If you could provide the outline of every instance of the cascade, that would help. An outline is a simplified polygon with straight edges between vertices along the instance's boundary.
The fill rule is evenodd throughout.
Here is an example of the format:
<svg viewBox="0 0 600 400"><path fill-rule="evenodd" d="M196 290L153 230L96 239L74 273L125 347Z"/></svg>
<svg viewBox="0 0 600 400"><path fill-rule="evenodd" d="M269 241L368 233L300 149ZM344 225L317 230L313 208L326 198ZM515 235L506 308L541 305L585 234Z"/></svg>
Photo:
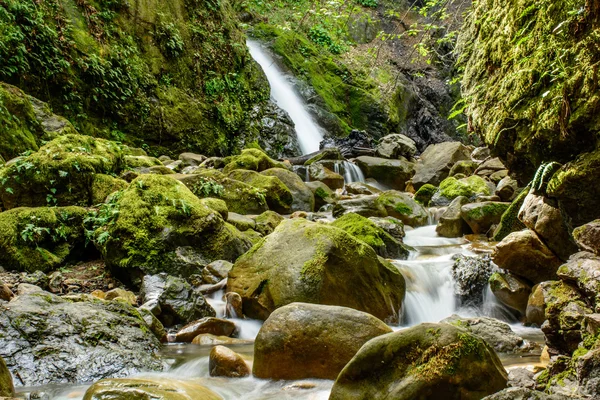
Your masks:
<svg viewBox="0 0 600 400"><path fill-rule="evenodd" d="M299 144L303 154L308 154L319 150L319 145L323 138L322 130L315 121L307 109L305 103L296 91L288 76L281 70L273 58L263 46L258 41L248 39L247 43L250 53L254 59L263 69L266 75L271 88L271 96L277 105L288 113L294 124Z"/></svg>
<svg viewBox="0 0 600 400"><path fill-rule="evenodd" d="M345 183L361 182L365 182L365 178L363 173L361 169L355 164L351 162L345 160L343 161L338 161L334 163L334 172L343 176Z"/></svg>

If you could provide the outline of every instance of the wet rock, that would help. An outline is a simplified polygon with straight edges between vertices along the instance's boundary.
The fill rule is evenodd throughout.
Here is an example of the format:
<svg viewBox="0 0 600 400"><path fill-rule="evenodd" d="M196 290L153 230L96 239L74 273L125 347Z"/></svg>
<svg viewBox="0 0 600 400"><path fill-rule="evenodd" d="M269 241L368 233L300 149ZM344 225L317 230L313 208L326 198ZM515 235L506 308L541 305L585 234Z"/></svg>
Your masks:
<svg viewBox="0 0 600 400"><path fill-rule="evenodd" d="M381 193L382 191L368 184L361 182L353 182L351 183L346 183L344 187L344 191L348 194L363 195L371 195Z"/></svg>
<svg viewBox="0 0 600 400"><path fill-rule="evenodd" d="M566 261L572 253L577 252L578 248L570 232L571 230L568 226L562 213L556 201L530 192L525 199L518 215L519 220L523 222L525 226L534 231L553 253L557 255L561 260Z"/></svg>
<svg viewBox="0 0 600 400"><path fill-rule="evenodd" d="M210 334L201 334L196 337L192 340L192 344L209 346L222 345L229 345L252 344L253 341L239 339L223 336L217 336Z"/></svg>
<svg viewBox="0 0 600 400"><path fill-rule="evenodd" d="M484 202L480 203L474 203L463 205L461 208L461 216L475 234L486 233L489 231L492 226L499 224L502 216L510 205L510 203L494 202Z"/></svg>
<svg viewBox="0 0 600 400"><path fill-rule="evenodd" d="M265 236L271 234L275 229L284 219L281 215L273 211L266 211L260 215L255 218L256 226L256 231L260 233Z"/></svg>
<svg viewBox="0 0 600 400"><path fill-rule="evenodd" d="M343 230L372 247L378 255L385 258L398 259L407 259L409 252L409 248L400 241L393 237L384 230L376 225L373 221L354 213L348 213L333 222L331 225L335 227Z"/></svg>
<svg viewBox="0 0 600 400"><path fill-rule="evenodd" d="M237 293L233 292L229 292L225 294L225 303L226 301L225 312L226 318L243 318L243 302L241 296Z"/></svg>
<svg viewBox="0 0 600 400"><path fill-rule="evenodd" d="M202 282L205 284L216 284L227 278L227 274L232 269L233 263L223 260L217 260L207 265L202 271Z"/></svg>
<svg viewBox="0 0 600 400"><path fill-rule="evenodd" d="M556 278L556 272L561 263L559 259L550 251L533 231L529 230L525 230L512 233L497 244L492 256L492 261L501 268L509 271L514 274L527 279L533 283L538 283Z"/></svg>
<svg viewBox="0 0 600 400"><path fill-rule="evenodd" d="M505 305L520 312L521 314L525 315L529 296L532 288L527 281L512 274L508 273L496 272L489 278L490 287L493 293L498 300Z"/></svg>
<svg viewBox="0 0 600 400"><path fill-rule="evenodd" d="M462 329L446 324L421 324L421 325L375 338L366 343L340 373L333 387L330 400L357 398L376 400L392 398L398 400L429 399L479 399L506 387L507 375L495 352L484 341Z"/></svg>
<svg viewBox="0 0 600 400"><path fill-rule="evenodd" d="M495 190L495 194L500 197L501 201L505 201L505 202L514 200L514 199L518 193L518 182L514 179L508 176L500 180Z"/></svg>
<svg viewBox="0 0 600 400"><path fill-rule="evenodd" d="M437 187L430 184L425 184L418 190L416 192L414 196L414 200L426 207L428 207L433 197L438 190Z"/></svg>
<svg viewBox="0 0 600 400"><path fill-rule="evenodd" d="M428 211L422 206L416 202L410 194L393 190L382 193L377 199L377 203L385 208L387 214L400 220L406 225L413 227L418 227L427 225L429 217Z"/></svg>
<svg viewBox="0 0 600 400"><path fill-rule="evenodd" d="M332 189L339 189L344 187L344 180L343 176L332 171L319 163L313 163L308 168L309 177L310 181L319 181L323 183Z"/></svg>
<svg viewBox="0 0 600 400"><path fill-rule="evenodd" d="M85 393L83 400L103 400L126 399L179 400L189 400L193 399L204 400L222 400L222 397L205 387L192 381L161 377L156 377L152 378L140 378L108 379L102 380L92 385Z"/></svg>
<svg viewBox="0 0 600 400"><path fill-rule="evenodd" d="M254 107L248 117L250 124L248 131L261 132L256 137L251 134L246 143L255 138L262 149L263 149L272 157L279 159L293 157L302 154L293 122L288 113L270 100L262 107ZM252 15L248 13L241 13L247 15Z"/></svg>
<svg viewBox="0 0 600 400"><path fill-rule="evenodd" d="M489 255L479 256L470 256L457 254L452 257L454 261L452 268L452 274L456 284L454 289L459 301L461 305L469 305L478 306L482 304L483 300L483 294L489 279L495 268L492 264Z"/></svg>
<svg viewBox="0 0 600 400"><path fill-rule="evenodd" d="M119 288L110 290L106 293L104 299L108 301L111 300L121 300L133 306L137 306L137 296L133 292L129 291Z"/></svg>
<svg viewBox="0 0 600 400"><path fill-rule="evenodd" d="M15 392L12 378L11 374L6 365L2 357L0 357L0 398L5 397L9 398L14 396Z"/></svg>
<svg viewBox="0 0 600 400"><path fill-rule="evenodd" d="M188 324L177 332L174 339L175 342L191 342L197 336L203 334L211 334L217 336L231 336L234 332L236 328L235 324L231 321L212 317L206 317Z"/></svg>
<svg viewBox="0 0 600 400"><path fill-rule="evenodd" d="M534 390L536 387L536 383L534 379L534 372L530 371L525 368L514 368L508 371L508 386L513 387L524 388Z"/></svg>
<svg viewBox="0 0 600 400"><path fill-rule="evenodd" d="M332 204L334 201L334 193L327 185L322 182L316 181L312 182L306 182L306 186L313 192L315 200L315 210L318 210L322 207L328 204Z"/></svg>
<svg viewBox="0 0 600 400"><path fill-rule="evenodd" d="M362 196L354 199L338 201L334 206L332 213L335 218L339 218L344 215L350 213L354 213L366 217L386 217L388 214L384 206L378 201L379 195L372 195L370 196Z"/></svg>
<svg viewBox="0 0 600 400"><path fill-rule="evenodd" d="M440 184L438 189L434 194L430 202L430 206L444 206L450 204L451 201L460 196L467 197L471 202L480 196L487 196L491 194L491 192L486 181L480 177L476 176L472 176L458 179L458 174L457 176L444 179Z"/></svg>
<svg viewBox="0 0 600 400"><path fill-rule="evenodd" d="M454 238L461 237L466 234L471 233L471 229L462 217L461 214L461 207L470 201L464 196L459 196L453 200L441 216L435 230L439 236L450 238Z"/></svg>
<svg viewBox="0 0 600 400"><path fill-rule="evenodd" d="M451 168L458 160L470 160L470 152L466 146L459 142L446 142L428 146L426 150L422 153L420 162L415 164L415 174L412 179L413 187L417 190L425 184L431 184L437 186L448 176Z"/></svg>
<svg viewBox="0 0 600 400"><path fill-rule="evenodd" d="M163 325L153 313L149 310L144 308L137 308L142 318L146 323L154 335L162 342L167 342L167 333Z"/></svg>
<svg viewBox="0 0 600 400"><path fill-rule="evenodd" d="M447 323L464 329L483 340L498 353L528 353L536 349L536 345L527 341L513 332L509 325L496 319L486 317L464 318L457 315L454 315L441 321L443 323Z"/></svg>
<svg viewBox="0 0 600 400"><path fill-rule="evenodd" d="M581 249L592 252L600 256L600 218L587 224L581 226L577 228L573 231L573 235L577 243Z"/></svg>
<svg viewBox="0 0 600 400"><path fill-rule="evenodd" d="M393 159L399 159L402 157L410 159L416 154L417 150L415 142L411 139L401 134L392 134L384 137L380 140L375 150L377 156L382 158Z"/></svg>
<svg viewBox="0 0 600 400"><path fill-rule="evenodd" d="M293 201L291 205L291 211L303 211L312 212L315 208L315 201L313 193L305 184L299 176L293 172L286 169L274 168L261 172L262 175L278 177L290 191L292 195Z"/></svg>
<svg viewBox="0 0 600 400"><path fill-rule="evenodd" d="M84 383L110 377L121 377L144 371L163 370L163 365L157 355L159 343L135 308L123 302L106 302L87 295L81 295L64 298L42 291L17 296L9 303L0 306L0 357L3 357L16 379L15 385L33 386L54 383Z"/></svg>
<svg viewBox="0 0 600 400"><path fill-rule="evenodd" d="M406 187L406 182L410 180L414 174L414 164L404 159L396 159L392 160L383 158L364 156L356 158L356 163L363 172L366 178L372 178L391 189L403 191Z"/></svg>
<svg viewBox="0 0 600 400"><path fill-rule="evenodd" d="M377 217L369 217L369 221L370 220L377 226L382 229L390 235L397 240L401 242L405 236L404 226L403 222L396 218L392 217L387 217L383 218Z"/></svg>
<svg viewBox="0 0 600 400"><path fill-rule="evenodd" d="M600 306L600 258L594 254L586 252L579 252L570 257L567 263L561 266L557 272L558 277L564 281L571 283L577 286L580 291L591 301L598 307Z"/></svg>
<svg viewBox="0 0 600 400"><path fill-rule="evenodd" d="M349 158L353 158L362 155L356 148L371 149L372 147L371 142L373 141L366 131L352 130L348 136L344 137L329 137L324 139L320 144L321 149L333 147L337 147L344 157Z"/></svg>
<svg viewBox="0 0 600 400"><path fill-rule="evenodd" d="M238 260L229 274L227 290L239 293L243 300L243 311L248 317L265 320L275 309L297 301L344 306L371 313L382 320L397 321L399 307L403 300L405 287L403 278L396 268L376 255L372 248L338 228L301 219L283 220L275 231ZM344 276L343 282L337 278L341 272Z"/></svg>
<svg viewBox="0 0 600 400"><path fill-rule="evenodd" d="M481 400L568 400L573 398L556 394L551 395L546 393L526 388L511 387L485 397Z"/></svg>
<svg viewBox="0 0 600 400"><path fill-rule="evenodd" d="M165 326L171 326L177 323L188 323L209 316L215 316L216 314L214 310L206 301L204 297L199 290L194 288L184 280L180 278L169 276L165 273L155 275L148 275L144 277L140 293L140 297L143 304L142 307L150 310Z"/></svg>
<svg viewBox="0 0 600 400"><path fill-rule="evenodd" d="M245 377L250 375L250 369L241 355L238 354L226 347L219 345L213 347L209 356L209 370L210 376L221 376L233 378Z"/></svg>
<svg viewBox="0 0 600 400"><path fill-rule="evenodd" d="M329 148L325 148L314 153L312 153L306 156L302 156L295 159L289 161L293 164L303 164L304 166L308 166L314 163L321 161L327 161L322 165L329 166L334 165L334 161L343 161L345 158L337 147L333 147Z"/></svg>
<svg viewBox="0 0 600 400"><path fill-rule="evenodd" d="M343 307L308 304L304 303L292 303L273 312L263 325L256 339L253 372L255 376L260 378L293 380L309 378L334 379L351 358L355 355L362 345L374 337L393 331L380 320L366 313Z"/></svg>
<svg viewBox="0 0 600 400"><path fill-rule="evenodd" d="M14 297L14 295L12 291L5 283L0 280L0 300L9 301Z"/></svg>

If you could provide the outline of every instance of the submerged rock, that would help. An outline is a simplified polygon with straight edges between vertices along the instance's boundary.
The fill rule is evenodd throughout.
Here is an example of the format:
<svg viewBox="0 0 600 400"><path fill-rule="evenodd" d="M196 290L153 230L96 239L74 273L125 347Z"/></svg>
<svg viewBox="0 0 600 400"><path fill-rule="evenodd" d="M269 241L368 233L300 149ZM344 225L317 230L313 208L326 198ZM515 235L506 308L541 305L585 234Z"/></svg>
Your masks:
<svg viewBox="0 0 600 400"><path fill-rule="evenodd" d="M309 378L334 379L361 347L364 343L377 336L392 332L386 324L369 314L345 307L319 305L303 303L292 303L273 312L263 325L256 339L253 373L257 378L294 380Z"/></svg>
<svg viewBox="0 0 600 400"><path fill-rule="evenodd" d="M384 399L407 400L421 399L426 400L446 399L451 400L478 400L485 396L496 392L506 387L507 375L499 359L492 349L482 340L465 330L446 324L422 324L415 327L381 336L373 339L366 343L340 373L333 387L330 400L341 400L353 398L376 400Z"/></svg>
<svg viewBox="0 0 600 400"><path fill-rule="evenodd" d="M228 348L221 345L217 345L211 349L209 357L209 370L210 376L221 376L235 378L245 377L250 375L250 369L241 355L238 354Z"/></svg>
<svg viewBox="0 0 600 400"><path fill-rule="evenodd" d="M276 309L295 301L344 306L371 313L382 320L397 321L405 290L404 279L397 268L377 256L372 248L340 229L327 225L315 223L302 219L283 220L275 231L237 260L229 274L227 289L238 293L242 296L244 314L250 317L265 320Z"/></svg>
<svg viewBox="0 0 600 400"><path fill-rule="evenodd" d="M163 370L163 365L156 354L160 344L137 310L124 302L106 302L87 295L81 295L63 298L42 291L21 295L11 301L0 306L0 356L4 358L9 368L17 379L16 384L20 386L32 386L49 384L90 382L105 378L126 376L144 371Z"/></svg>
<svg viewBox="0 0 600 400"><path fill-rule="evenodd" d="M222 397L205 387L192 381L161 377L155 377L153 378L140 378L108 379L102 380L92 385L86 392L83 400L113 400L117 399L170 400L222 400Z"/></svg>

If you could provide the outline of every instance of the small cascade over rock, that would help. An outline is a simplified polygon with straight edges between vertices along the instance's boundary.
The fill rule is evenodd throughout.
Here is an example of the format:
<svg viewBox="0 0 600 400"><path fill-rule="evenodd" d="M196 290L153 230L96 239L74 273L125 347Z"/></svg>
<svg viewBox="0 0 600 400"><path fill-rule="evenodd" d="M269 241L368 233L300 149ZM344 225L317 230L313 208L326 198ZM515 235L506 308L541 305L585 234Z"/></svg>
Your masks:
<svg viewBox="0 0 600 400"><path fill-rule="evenodd" d="M334 163L334 172L343 176L346 184L356 182L365 182L365 177L362 171L359 166L351 162L345 160Z"/></svg>
<svg viewBox="0 0 600 400"><path fill-rule="evenodd" d="M287 112L294 123L299 145L304 155L319 150L319 145L323 138L322 128L318 126L314 119L305 107L305 103L296 91L288 76L281 70L273 58L259 42L254 40L248 40L247 43L251 54L254 59L263 69L269 82L271 89L271 96L278 106Z"/></svg>

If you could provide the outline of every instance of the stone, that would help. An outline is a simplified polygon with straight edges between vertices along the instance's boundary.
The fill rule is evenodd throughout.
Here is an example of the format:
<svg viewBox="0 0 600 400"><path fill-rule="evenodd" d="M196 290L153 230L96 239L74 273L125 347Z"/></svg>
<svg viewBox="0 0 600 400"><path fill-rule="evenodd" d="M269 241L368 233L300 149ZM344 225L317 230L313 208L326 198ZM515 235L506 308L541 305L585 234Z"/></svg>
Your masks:
<svg viewBox="0 0 600 400"><path fill-rule="evenodd" d="M464 318L457 315L454 315L441 321L443 323L447 323L464 329L483 340L498 353L531 353L538 346L529 342L516 334L508 324L493 318L485 317Z"/></svg>
<svg viewBox="0 0 600 400"><path fill-rule="evenodd" d="M256 222L251 218L245 215L237 214L238 213L229 212L228 217L228 222L236 228L241 231L254 230L256 227Z"/></svg>
<svg viewBox="0 0 600 400"><path fill-rule="evenodd" d="M199 384L189 380L178 380L173 378L161 377L154 377L150 378L105 379L95 383L86 391L83 400L145 399L160 400L189 400L193 399L204 400L222 400L222 397L205 387Z"/></svg>
<svg viewBox="0 0 600 400"><path fill-rule="evenodd" d="M186 324L204 317L214 317L216 314L215 310L207 303L204 297L198 289L194 288L184 280L180 278L169 276L165 273L155 275L148 275L144 277L142 286L140 292L140 298L143 304L141 307L150 310L165 326L171 326L178 323L182 323Z"/></svg>
<svg viewBox="0 0 600 400"><path fill-rule="evenodd" d="M464 196L459 196L453 200L440 217L436 227L436 231L439 236L450 238L456 238L472 232L469 226L461 216L461 207L470 201Z"/></svg>
<svg viewBox="0 0 600 400"><path fill-rule="evenodd" d="M307 156L302 156L297 158L298 162L297 164L303 164L304 166L308 166L319 161L325 160L332 161L336 160L340 161L344 160L344 156L341 154L340 150L336 147L322 149L317 152ZM310 157L306 161L302 162L300 161L306 157ZM296 160L289 160L294 164Z"/></svg>
<svg viewBox="0 0 600 400"><path fill-rule="evenodd" d="M283 220L275 231L237 260L229 274L227 290L239 293L243 301L243 314L251 318L266 320L275 309L297 301L344 306L367 312L385 321L397 321L405 290L404 278L396 268L383 259L379 258L371 247L338 228L301 219ZM343 274L344 280L338 280L339 274Z"/></svg>
<svg viewBox="0 0 600 400"><path fill-rule="evenodd" d="M276 379L293 380L310 378L325 379L335 379L340 371L364 344L373 338L393 331L385 323L371 315L350 308L302 303L292 303L273 312L261 328L255 342L255 356L253 368L254 376L264 379Z"/></svg>
<svg viewBox="0 0 600 400"><path fill-rule="evenodd" d="M478 147L473 150L471 154L471 158L474 160L479 161L483 161L490 157L490 149L487 147Z"/></svg>
<svg viewBox="0 0 600 400"><path fill-rule="evenodd" d="M451 201L460 196L467 197L471 202L480 196L487 196L491 194L490 188L485 180L478 176L472 176L458 179L458 174L457 176L444 179L440 184L437 192L435 192L430 202L430 206L444 206L450 204Z"/></svg>
<svg viewBox="0 0 600 400"><path fill-rule="evenodd" d="M2 357L0 357L0 398L2 397L11 398L15 396L15 391L13 381L11 374L6 365Z"/></svg>
<svg viewBox="0 0 600 400"><path fill-rule="evenodd" d="M581 393L592 398L596 398L600 397L600 350L594 349L579 357L575 362L575 368Z"/></svg>
<svg viewBox="0 0 600 400"><path fill-rule="evenodd" d="M12 291L5 283L0 280L0 300L9 301L14 297L14 293Z"/></svg>
<svg viewBox="0 0 600 400"><path fill-rule="evenodd" d="M421 155L421 160L415 164L415 174L412 179L412 185L417 190L425 184L430 184L437 186L448 176L451 168L458 160L470 160L470 152L466 146L459 142L446 142L428 146Z"/></svg>
<svg viewBox="0 0 600 400"><path fill-rule="evenodd" d="M334 193L325 183L318 181L312 182L305 182L306 186L313 192L315 200L315 210L318 210L322 207L326 205L334 203Z"/></svg>
<svg viewBox="0 0 600 400"><path fill-rule="evenodd" d="M261 150L255 148L243 149L241 154L232 156L226 159L227 164L224 168L223 173L228 174L234 170L249 170L259 172L272 168L282 168L287 169L287 165L285 163L276 161L271 158Z"/></svg>
<svg viewBox="0 0 600 400"><path fill-rule="evenodd" d="M369 219L354 213L348 213L337 219L330 225L343 230L372 247L378 255L385 258L398 259L406 259L409 254L409 249L400 241L393 237Z"/></svg>
<svg viewBox="0 0 600 400"><path fill-rule="evenodd" d="M199 345L207 346L224 345L242 345L253 344L253 341L239 339L223 336L217 336L210 334L200 334L192 340L192 344Z"/></svg>
<svg viewBox="0 0 600 400"><path fill-rule="evenodd" d="M571 234L571 230L567 224L563 215L556 201L530 192L525 199L518 215L519 220L521 220L526 227L534 231L553 253L557 255L562 261L566 261L570 255L578 251L577 245Z"/></svg>
<svg viewBox="0 0 600 400"><path fill-rule="evenodd" d="M488 281L495 268L492 264L489 255L481 255L471 256L459 254L455 254L452 258L454 262L452 269L452 275L456 283L454 291L460 304L464 306L470 305L477 307L482 306L484 290L488 286Z"/></svg>
<svg viewBox="0 0 600 400"><path fill-rule="evenodd" d="M427 225L429 218L429 213L422 205L418 204L410 194L392 190L382 193L377 199L377 203L385 208L388 216L391 216L400 220L405 224L414 228Z"/></svg>
<svg viewBox="0 0 600 400"><path fill-rule="evenodd" d="M366 13L359 13L356 15L351 15L346 25L348 30L349 35L355 43L364 44L371 42L377 38L382 29L382 22L379 18L374 18L370 15ZM389 136L395 136L394 134ZM402 134L397 136L403 136Z"/></svg>
<svg viewBox="0 0 600 400"><path fill-rule="evenodd" d="M579 247L584 250L592 252L600 256L600 218L577 228L573 231L573 235Z"/></svg>
<svg viewBox="0 0 600 400"><path fill-rule="evenodd" d="M494 231L493 240L496 241L501 241L512 232L516 232L526 228L524 224L518 219L518 215L525 198L529 191L529 186L524 188L512 202L501 218L500 222Z"/></svg>
<svg viewBox="0 0 600 400"><path fill-rule="evenodd" d="M229 292L225 294L225 312L226 318L243 318L243 302L241 296L237 293L233 292Z"/></svg>
<svg viewBox="0 0 600 400"><path fill-rule="evenodd" d="M569 400L573 398L567 396L556 394L552 394L552 395L542 392L526 388L516 387L511 387L485 397L481 400Z"/></svg>
<svg viewBox="0 0 600 400"><path fill-rule="evenodd" d="M525 316L529 296L532 288L530 284L525 280L509 273L496 272L490 276L489 282L491 290L497 299L503 304L513 309L518 311Z"/></svg>
<svg viewBox="0 0 600 400"><path fill-rule="evenodd" d="M351 183L346 183L344 187L344 191L348 194L353 195L351 194L358 195L370 195L377 194L382 192L382 190L376 188L366 183L360 182L353 182Z"/></svg>
<svg viewBox="0 0 600 400"><path fill-rule="evenodd" d="M506 170L506 168L502 162L499 158L489 158L479 165L479 166L475 172L476 175L483 176L489 176L498 171Z"/></svg>
<svg viewBox="0 0 600 400"><path fill-rule="evenodd" d="M383 218L377 217L369 217L369 221L370 220L377 226L382 229L390 235L397 240L401 242L405 236L404 225L402 221L396 218L392 217L387 217Z"/></svg>
<svg viewBox="0 0 600 400"><path fill-rule="evenodd" d="M518 194L518 182L514 179L509 176L506 176L498 182L495 193L502 201L506 202L511 201L511 203Z"/></svg>
<svg viewBox="0 0 600 400"><path fill-rule="evenodd" d="M203 162L207 160L206 156L187 152L189 153L184 153L180 154L178 158L182 163L183 167L194 166L200 166Z"/></svg>
<svg viewBox="0 0 600 400"><path fill-rule="evenodd" d="M315 200L313 192L310 190L299 176L293 172L286 169L277 168L273 168L261 172L262 175L269 176L275 176L290 190L293 200L291 206L291 212L302 211L311 212L315 210Z"/></svg>
<svg viewBox="0 0 600 400"><path fill-rule="evenodd" d="M366 178L372 178L391 189L403 191L406 187L406 182L410 180L414 174L414 164L404 159L393 160L367 156L357 157L355 161L363 172Z"/></svg>
<svg viewBox="0 0 600 400"><path fill-rule="evenodd" d="M108 301L111 300L119 300L124 301L133 306L137 306L137 296L133 292L125 290L126 289L117 288L109 291L105 293L104 299Z"/></svg>
<svg viewBox="0 0 600 400"><path fill-rule="evenodd" d="M339 218L346 214L351 213L357 214L366 217L386 217L388 214L384 206L378 201L380 195L371 195L369 196L362 196L353 199L337 201L333 208L332 213L335 218Z"/></svg>
<svg viewBox="0 0 600 400"><path fill-rule="evenodd" d="M159 342L135 308L124 302L108 302L83 294L68 297L59 297L47 292L40 291L17 296L9 303L0 304L0 353L16 380L15 384L19 386L36 386L49 384L90 382L109 377L121 377L145 371L161 371L164 367L158 356Z"/></svg>
<svg viewBox="0 0 600 400"><path fill-rule="evenodd" d="M309 165L308 169L309 177L310 181L319 181L323 183L328 187L334 190L343 188L345 182L343 176L332 171L321 164L317 163Z"/></svg>
<svg viewBox="0 0 600 400"><path fill-rule="evenodd" d="M202 271L202 280L203 284L216 284L227 278L228 273L231 269L233 265L231 262L223 260L217 260L207 265Z"/></svg>
<svg viewBox="0 0 600 400"><path fill-rule="evenodd" d="M17 287L17 296L20 296L33 293L39 293L43 292L43 289L38 286L30 284L24 283L20 283Z"/></svg>
<svg viewBox="0 0 600 400"><path fill-rule="evenodd" d="M501 268L509 271L514 274L527 279L534 284L549 280L555 279L557 270L562 262L548 249L534 232L530 230L524 230L517 232L513 232L500 242L496 246L492 255L492 261Z"/></svg>
<svg viewBox="0 0 600 400"><path fill-rule="evenodd" d="M557 271L558 277L562 280L576 285L580 292L584 294L586 298L593 302L600 312L600 257L592 253L584 252L580 252L571 256L567 263L563 264Z"/></svg>
<svg viewBox="0 0 600 400"><path fill-rule="evenodd" d="M534 379L534 373L525 368L514 368L509 370L508 375L508 387L516 387L530 389L532 390L536 388L536 382Z"/></svg>
<svg viewBox="0 0 600 400"><path fill-rule="evenodd" d="M473 175L479 164L477 162L470 160L459 160L451 168L449 173L449 177L452 177L458 174L463 174L467 177Z"/></svg>
<svg viewBox="0 0 600 400"><path fill-rule="evenodd" d="M284 214L288 214L292 212L292 207L294 200L291 190L275 175L264 175L255 171L240 169L232 170L228 175L229 178L245 183L257 189L262 191L265 200L270 210ZM291 178L288 175L287 179Z"/></svg>
<svg viewBox="0 0 600 400"><path fill-rule="evenodd" d="M197 321L191 322L179 330L176 334L174 340L176 342L190 343L197 336L203 334L211 334L217 336L230 336L235 332L236 328L235 324L228 320L211 317L206 317Z"/></svg>
<svg viewBox="0 0 600 400"><path fill-rule="evenodd" d="M167 333L162 323L158 319L150 310L143 308L137 308L143 320L145 321L149 328L154 334L162 343L167 341Z"/></svg>
<svg viewBox="0 0 600 400"><path fill-rule="evenodd" d="M415 201L424 206L428 207L433 197L438 190L437 187L430 184L426 184L420 187L416 192L414 196Z"/></svg>
<svg viewBox="0 0 600 400"><path fill-rule="evenodd" d="M411 139L401 134L391 134L382 138L375 149L375 152L378 157L390 159L398 159L402 157L409 159L413 157L416 154L417 150L415 142Z"/></svg>
<svg viewBox="0 0 600 400"><path fill-rule="evenodd" d="M479 203L474 203L463 205L461 208L461 216L475 234L484 234L488 232L492 226L499 224L503 215L510 205L510 203L494 202L483 202Z"/></svg>
<svg viewBox="0 0 600 400"><path fill-rule="evenodd" d="M250 369L241 355L238 354L228 348L221 345L217 345L211 349L209 357L209 370L210 376L220 376L232 378L236 378L245 377L250 375Z"/></svg>
<svg viewBox="0 0 600 400"><path fill-rule="evenodd" d="M339 374L332 389L330 400L338 400L354 398L377 400L388 399L403 400L422 399L475 400L496 392L506 387L507 375L500 361L492 348L482 340L467 331L448 324L433 324L425 323L414 327L374 338L365 344Z"/></svg>
<svg viewBox="0 0 600 400"><path fill-rule="evenodd" d="M284 219L281 215L273 211L267 211L254 218L256 223L256 231L265 236L271 234L275 229Z"/></svg>

